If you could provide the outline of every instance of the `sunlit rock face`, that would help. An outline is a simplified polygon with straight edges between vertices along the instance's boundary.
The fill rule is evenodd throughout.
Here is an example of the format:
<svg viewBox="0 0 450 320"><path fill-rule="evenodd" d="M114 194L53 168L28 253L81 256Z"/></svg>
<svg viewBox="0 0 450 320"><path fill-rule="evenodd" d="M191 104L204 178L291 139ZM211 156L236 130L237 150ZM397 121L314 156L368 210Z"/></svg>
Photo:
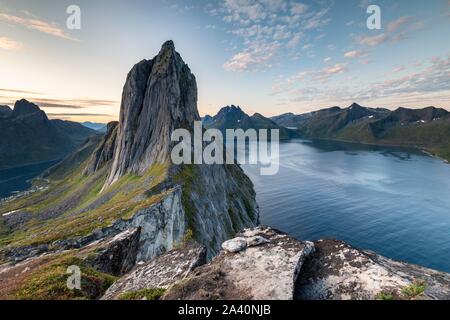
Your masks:
<svg viewBox="0 0 450 320"><path fill-rule="evenodd" d="M113 163L106 185L110 185L126 173L142 174L155 162L164 163L170 160L171 141L170 140L173 130L179 128L192 128L194 121L200 119L197 109L197 90L196 79L175 49L173 41L167 41L162 47L158 55L152 60L144 60L135 65L128 75L123 91L119 125Z"/></svg>

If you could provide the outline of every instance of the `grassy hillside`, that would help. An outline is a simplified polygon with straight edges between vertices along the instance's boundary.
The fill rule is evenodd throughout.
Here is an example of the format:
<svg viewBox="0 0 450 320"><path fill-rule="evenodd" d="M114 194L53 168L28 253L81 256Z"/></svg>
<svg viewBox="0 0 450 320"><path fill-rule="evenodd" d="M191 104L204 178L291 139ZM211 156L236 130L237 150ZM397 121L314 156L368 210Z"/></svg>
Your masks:
<svg viewBox="0 0 450 320"><path fill-rule="evenodd" d="M431 107L417 110L400 108L392 112L384 109L377 109L365 108L355 104L345 109L335 108L327 109L316 112L298 126L299 135L304 138L328 139L362 143L412 147L424 150L450 161L450 113L444 110Z"/></svg>

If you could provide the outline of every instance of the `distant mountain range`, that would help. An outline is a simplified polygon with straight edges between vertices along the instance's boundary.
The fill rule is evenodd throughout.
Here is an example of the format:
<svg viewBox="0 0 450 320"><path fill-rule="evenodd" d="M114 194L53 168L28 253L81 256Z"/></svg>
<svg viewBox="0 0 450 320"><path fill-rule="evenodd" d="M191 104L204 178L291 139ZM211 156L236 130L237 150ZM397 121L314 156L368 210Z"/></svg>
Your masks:
<svg viewBox="0 0 450 320"><path fill-rule="evenodd" d="M98 134L99 133L78 123L74 122L59 120L49 120L46 114L38 106L24 99L16 102L13 109L7 106L0 106L0 130L1 134L0 145L0 170L14 167L60 159L64 157L78 147L90 136Z"/></svg>
<svg viewBox="0 0 450 320"><path fill-rule="evenodd" d="M98 131L102 133L106 133L107 131L107 124L102 123L98 123L92 122L87 121L87 122L80 123L84 126L93 130Z"/></svg>
<svg viewBox="0 0 450 320"><path fill-rule="evenodd" d="M221 130L225 134L226 129L241 129L246 130L251 128L256 130L263 129L280 129L280 139L289 139L295 137L295 131L291 130L279 125L270 119L265 117L258 113L251 116L247 114L238 106L231 105L222 108L217 115L213 116L206 115L203 119L203 124L205 128L213 128Z"/></svg>
<svg viewBox="0 0 450 320"><path fill-rule="evenodd" d="M450 114L447 110L433 107L421 109L413 109L399 108L394 111L382 108L366 108L355 103L347 108L334 107L300 115L286 114L270 118L280 126L295 127L300 138L313 139L331 139L352 142L378 144L405 146L423 149L446 159L450 159Z"/></svg>

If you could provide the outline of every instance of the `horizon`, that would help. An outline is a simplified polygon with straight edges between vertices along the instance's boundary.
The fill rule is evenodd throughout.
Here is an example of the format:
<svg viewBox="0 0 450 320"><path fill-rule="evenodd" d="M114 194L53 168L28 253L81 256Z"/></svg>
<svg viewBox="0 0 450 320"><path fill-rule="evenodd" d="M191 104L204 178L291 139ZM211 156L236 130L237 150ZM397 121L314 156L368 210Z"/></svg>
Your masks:
<svg viewBox="0 0 450 320"><path fill-rule="evenodd" d="M201 119L207 116L213 117L218 114L220 110L225 109L223 108L234 106L240 108L246 115L253 116L259 114L269 119L272 117L285 115L287 114L302 115L326 109L333 108L337 107L343 110L350 108L354 103L364 108L374 108L372 109L385 108L383 107L368 107L360 104L356 102L354 102L347 106L340 106L336 105L322 108L298 114L291 112L286 112L270 116L265 115L259 112L250 113L246 111L246 109L239 105L233 104L229 104L225 106L219 108L215 113L211 114L207 114L201 115ZM119 118L111 120L107 122L101 122L93 120L85 119L78 121L45 112L41 106L24 98L23 99L38 106L42 110L44 111L49 119L55 120L74 121L72 122L85 123L102 124L106 125L111 122L119 121ZM412 110L417 109L417 110L421 109L430 108L443 109L450 112L449 108L443 108L435 106L428 106L421 108L406 108ZM394 111L401 108L405 108L406 107L401 106L388 110ZM7 105L12 111L14 108L14 104L12 105ZM4 106L1 103L0 106Z"/></svg>
<svg viewBox="0 0 450 320"><path fill-rule="evenodd" d="M199 92L198 108L201 116L216 114L224 106L232 104L242 106L248 114L260 113L267 117L288 113L301 114L334 106L349 106L355 101L366 107L380 107L393 110L399 107L419 109L431 106L450 110L450 49L450 45L444 32L450 25L450 0L441 0L430 3L414 3L404 0L395 2L379 1L382 12L382 30L369 30L366 26L368 2L356 0L340 3L330 0L315 2L310 1L266 0L258 2L249 0L199 1L156 0L151 3L137 0L125 4L118 1L79 1L81 12L81 30L66 29L67 8L71 3L65 0L57 3L47 0L36 2L2 0L0 4L0 68L5 71L0 75L0 105L12 106L14 101L24 98L38 105L52 118L82 122L88 121L105 123L118 120L122 89L126 75L133 65L143 59L152 59L166 40L173 39L178 51L197 77Z"/></svg>

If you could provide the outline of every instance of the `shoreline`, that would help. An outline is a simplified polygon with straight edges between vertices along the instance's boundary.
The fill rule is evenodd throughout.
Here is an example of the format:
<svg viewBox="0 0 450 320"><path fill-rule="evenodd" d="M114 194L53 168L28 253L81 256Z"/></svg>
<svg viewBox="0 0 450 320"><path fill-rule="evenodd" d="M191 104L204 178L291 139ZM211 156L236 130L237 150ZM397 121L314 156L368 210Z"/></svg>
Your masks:
<svg viewBox="0 0 450 320"><path fill-rule="evenodd" d="M440 156L430 151L425 149L422 147L406 145L388 144L378 143L360 142L338 139L311 138L297 138L301 140L318 141L324 141L339 142L358 145L362 145L380 147L386 147L399 148L415 150L425 154L433 158L435 158L447 164L450 164L450 159L447 159ZM290 140L294 140L296 139L292 139Z"/></svg>

